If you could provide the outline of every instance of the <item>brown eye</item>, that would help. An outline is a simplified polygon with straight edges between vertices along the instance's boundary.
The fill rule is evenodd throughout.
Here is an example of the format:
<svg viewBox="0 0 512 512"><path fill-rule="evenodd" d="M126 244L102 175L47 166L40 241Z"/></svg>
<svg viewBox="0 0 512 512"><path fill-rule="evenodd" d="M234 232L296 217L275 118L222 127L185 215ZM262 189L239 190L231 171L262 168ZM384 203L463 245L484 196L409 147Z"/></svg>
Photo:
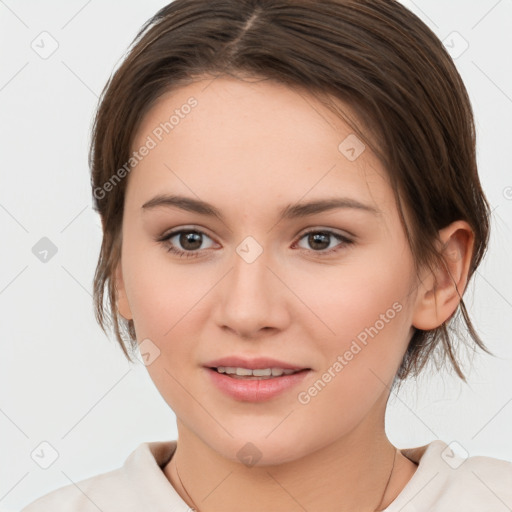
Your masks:
<svg viewBox="0 0 512 512"><path fill-rule="evenodd" d="M315 249L323 250L329 247L330 241L330 235L326 233L311 233L307 235L307 241L310 246Z"/></svg>
<svg viewBox="0 0 512 512"><path fill-rule="evenodd" d="M199 249L202 243L202 235L197 232L182 232L177 235L179 243L184 249L189 250L195 250Z"/></svg>
<svg viewBox="0 0 512 512"><path fill-rule="evenodd" d="M202 249L210 248L213 244L206 247L202 247L206 239L207 239L213 242L206 234L200 231L191 229L181 229L169 233L157 240L163 243L167 251L178 255L181 257L195 257L200 255Z"/></svg>
<svg viewBox="0 0 512 512"><path fill-rule="evenodd" d="M332 231L328 230L316 230L314 231L310 231L304 234L300 238L300 240L306 239L306 243L307 247L302 246L302 248L313 250L313 252L317 252L321 254L326 254L337 251L344 247L353 243L350 239ZM334 241L333 239L338 240L337 244L331 245Z"/></svg>

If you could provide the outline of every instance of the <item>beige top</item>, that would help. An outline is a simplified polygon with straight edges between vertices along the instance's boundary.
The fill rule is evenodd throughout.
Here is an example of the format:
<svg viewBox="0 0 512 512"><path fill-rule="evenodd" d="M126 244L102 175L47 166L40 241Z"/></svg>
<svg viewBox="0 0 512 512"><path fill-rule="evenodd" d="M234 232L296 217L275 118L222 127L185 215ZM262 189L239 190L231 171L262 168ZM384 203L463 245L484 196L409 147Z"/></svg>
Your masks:
<svg viewBox="0 0 512 512"><path fill-rule="evenodd" d="M418 467L412 477L397 498L386 508L385 512L504 512L512 510L512 462L485 456L473 456L466 458L457 455L440 439L423 446L400 450L404 456L417 463ZM162 470L174 453L177 441L143 443L128 457L122 467L52 491L25 507L21 512L189 512L189 508L167 479Z"/></svg>

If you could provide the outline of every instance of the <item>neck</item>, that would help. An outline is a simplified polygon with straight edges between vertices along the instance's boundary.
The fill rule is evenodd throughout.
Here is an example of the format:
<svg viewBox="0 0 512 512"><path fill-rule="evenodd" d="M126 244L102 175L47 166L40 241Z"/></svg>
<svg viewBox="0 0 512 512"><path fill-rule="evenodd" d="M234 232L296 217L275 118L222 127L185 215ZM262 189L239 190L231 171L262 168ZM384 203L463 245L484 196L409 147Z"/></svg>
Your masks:
<svg viewBox="0 0 512 512"><path fill-rule="evenodd" d="M242 503L245 511L278 510L285 512L308 510L317 510L343 512L353 511L372 512L385 509L393 501L413 475L417 466L402 455L388 440L383 431L378 435L364 436L364 431L356 431L304 457L278 465L249 467L222 457L178 422L179 438L176 452L164 469L166 476L185 502L199 512L211 512L221 510L225 512L239 512Z"/></svg>

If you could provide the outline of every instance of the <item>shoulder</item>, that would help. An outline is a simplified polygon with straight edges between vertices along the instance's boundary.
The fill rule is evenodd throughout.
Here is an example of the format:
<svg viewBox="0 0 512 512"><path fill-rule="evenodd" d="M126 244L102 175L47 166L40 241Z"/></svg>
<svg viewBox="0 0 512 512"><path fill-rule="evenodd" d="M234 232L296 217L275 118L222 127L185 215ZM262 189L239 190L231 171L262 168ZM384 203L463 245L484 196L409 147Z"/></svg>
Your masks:
<svg viewBox="0 0 512 512"><path fill-rule="evenodd" d="M21 510L21 512L94 512L134 511L153 507L163 499L168 500L166 503L173 505L175 500L175 492L163 473L161 468L171 457L176 445L175 441L162 442L142 443L129 456L122 467L70 484L52 491L34 501ZM155 503L150 502L153 498Z"/></svg>
<svg viewBox="0 0 512 512"><path fill-rule="evenodd" d="M404 512L421 512L433 510L437 512L470 512L474 511L499 512L512 509L512 462L488 456L470 456L458 442L447 444L440 440L436 440L422 447L402 450L403 454L419 464L416 472L393 505L405 505ZM395 511L392 506L388 512Z"/></svg>
<svg viewBox="0 0 512 512"><path fill-rule="evenodd" d="M512 462L497 458L486 456L472 456L456 455L448 446L443 454L447 467L445 476L446 494L448 500L458 496L459 502L463 501L467 511L473 510L478 506L485 506L486 512L499 511L505 509L512 509Z"/></svg>
<svg viewBox="0 0 512 512"><path fill-rule="evenodd" d="M71 511L76 512L82 512L97 511L102 509L100 503L105 502L106 497L116 492L122 500L123 492L123 488L125 488L126 480L121 469L117 469L110 472L97 475L89 478L54 490L39 498L25 507L21 512Z"/></svg>

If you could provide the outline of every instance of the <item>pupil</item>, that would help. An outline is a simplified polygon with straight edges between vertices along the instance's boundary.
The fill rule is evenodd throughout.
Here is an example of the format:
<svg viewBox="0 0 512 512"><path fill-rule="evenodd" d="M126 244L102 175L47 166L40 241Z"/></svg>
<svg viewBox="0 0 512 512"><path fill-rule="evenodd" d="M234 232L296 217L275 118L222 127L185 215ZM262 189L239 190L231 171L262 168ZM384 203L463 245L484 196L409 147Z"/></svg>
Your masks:
<svg viewBox="0 0 512 512"><path fill-rule="evenodd" d="M200 248L201 242L201 234L194 232L187 233L182 233L180 236L180 244L186 249L194 250ZM191 243L192 247L188 245ZM195 240L195 246L193 245Z"/></svg>
<svg viewBox="0 0 512 512"><path fill-rule="evenodd" d="M313 248L324 249L329 246L329 240L328 242L329 235L325 233L314 233L309 235L309 242ZM319 243L321 245L326 245L323 247L316 247L314 246Z"/></svg>

